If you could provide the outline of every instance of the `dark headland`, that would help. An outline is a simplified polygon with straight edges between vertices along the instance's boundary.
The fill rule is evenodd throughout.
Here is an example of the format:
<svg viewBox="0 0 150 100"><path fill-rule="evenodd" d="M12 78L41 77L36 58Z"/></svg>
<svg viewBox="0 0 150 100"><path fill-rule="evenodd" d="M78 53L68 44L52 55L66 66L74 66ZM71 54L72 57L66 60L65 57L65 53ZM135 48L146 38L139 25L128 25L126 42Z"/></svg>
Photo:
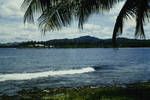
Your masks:
<svg viewBox="0 0 150 100"><path fill-rule="evenodd" d="M0 43L0 48L112 48L112 39L100 39L95 37L89 36L82 36L82 37L71 39L56 39L45 41L30 41L22 42L6 43ZM123 38L119 38L118 37L117 42L118 47L122 48L125 47L150 47L150 40L145 40L131 39Z"/></svg>

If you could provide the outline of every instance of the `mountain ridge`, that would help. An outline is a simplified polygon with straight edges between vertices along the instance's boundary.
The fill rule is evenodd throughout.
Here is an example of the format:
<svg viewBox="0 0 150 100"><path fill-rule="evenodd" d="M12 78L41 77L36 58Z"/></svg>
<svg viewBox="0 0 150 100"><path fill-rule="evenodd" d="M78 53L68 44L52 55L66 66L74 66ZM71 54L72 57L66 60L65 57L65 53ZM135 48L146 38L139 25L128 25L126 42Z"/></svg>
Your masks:
<svg viewBox="0 0 150 100"><path fill-rule="evenodd" d="M86 36L82 36L77 38L69 39L68 38L62 39L56 39L45 41L31 41L16 43L15 41L14 43L0 44L0 47L3 48L7 47L10 48L8 47L21 48L103 48L112 47L112 39L100 39L97 37L95 37L87 35ZM118 38L117 41L118 47L150 47L150 40L142 40L134 39L122 38Z"/></svg>

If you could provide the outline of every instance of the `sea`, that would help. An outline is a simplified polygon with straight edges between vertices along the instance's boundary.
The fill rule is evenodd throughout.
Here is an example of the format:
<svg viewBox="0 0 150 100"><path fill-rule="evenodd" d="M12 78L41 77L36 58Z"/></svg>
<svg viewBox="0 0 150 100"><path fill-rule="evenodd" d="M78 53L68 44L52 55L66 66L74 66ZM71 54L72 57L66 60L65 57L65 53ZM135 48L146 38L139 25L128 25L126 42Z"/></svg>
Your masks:
<svg viewBox="0 0 150 100"><path fill-rule="evenodd" d="M5 48L1 48L0 51L0 95L6 94L11 95L15 94L23 89L29 89L38 88L42 89L49 88L72 87L93 86L105 86L118 85L122 85L140 82L146 82L150 80L150 48L90 48L82 49L84 48L72 49L64 49L44 48L38 49L34 48L30 49Z"/></svg>

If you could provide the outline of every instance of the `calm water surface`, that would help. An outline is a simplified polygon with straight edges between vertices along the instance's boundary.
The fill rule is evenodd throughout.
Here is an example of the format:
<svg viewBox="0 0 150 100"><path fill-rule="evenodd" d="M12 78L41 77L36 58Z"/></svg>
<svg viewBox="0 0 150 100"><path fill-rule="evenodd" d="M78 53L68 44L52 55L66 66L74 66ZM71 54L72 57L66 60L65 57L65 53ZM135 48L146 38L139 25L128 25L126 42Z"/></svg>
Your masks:
<svg viewBox="0 0 150 100"><path fill-rule="evenodd" d="M150 48L126 48L122 49L0 49L0 94L4 93L11 94L16 92L22 89L26 89L36 87L43 88L50 87L71 87L91 85L102 85L123 84L141 82L150 80Z"/></svg>

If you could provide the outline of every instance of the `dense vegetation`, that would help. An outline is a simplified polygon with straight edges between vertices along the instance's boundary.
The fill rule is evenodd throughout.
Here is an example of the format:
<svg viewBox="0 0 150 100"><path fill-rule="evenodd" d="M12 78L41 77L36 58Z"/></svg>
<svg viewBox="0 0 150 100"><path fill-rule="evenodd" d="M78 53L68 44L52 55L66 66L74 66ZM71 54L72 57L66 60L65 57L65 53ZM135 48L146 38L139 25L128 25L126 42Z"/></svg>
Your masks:
<svg viewBox="0 0 150 100"><path fill-rule="evenodd" d="M110 39L100 39L93 37L88 36L85 36L81 37L73 39L58 39L46 41L32 41L17 43L0 44L1 49L2 48L7 48L5 47L12 48L10 47L15 48L107 48L112 47L112 40ZM140 40L132 39L120 38L117 40L118 46L119 47L150 47L150 40Z"/></svg>

